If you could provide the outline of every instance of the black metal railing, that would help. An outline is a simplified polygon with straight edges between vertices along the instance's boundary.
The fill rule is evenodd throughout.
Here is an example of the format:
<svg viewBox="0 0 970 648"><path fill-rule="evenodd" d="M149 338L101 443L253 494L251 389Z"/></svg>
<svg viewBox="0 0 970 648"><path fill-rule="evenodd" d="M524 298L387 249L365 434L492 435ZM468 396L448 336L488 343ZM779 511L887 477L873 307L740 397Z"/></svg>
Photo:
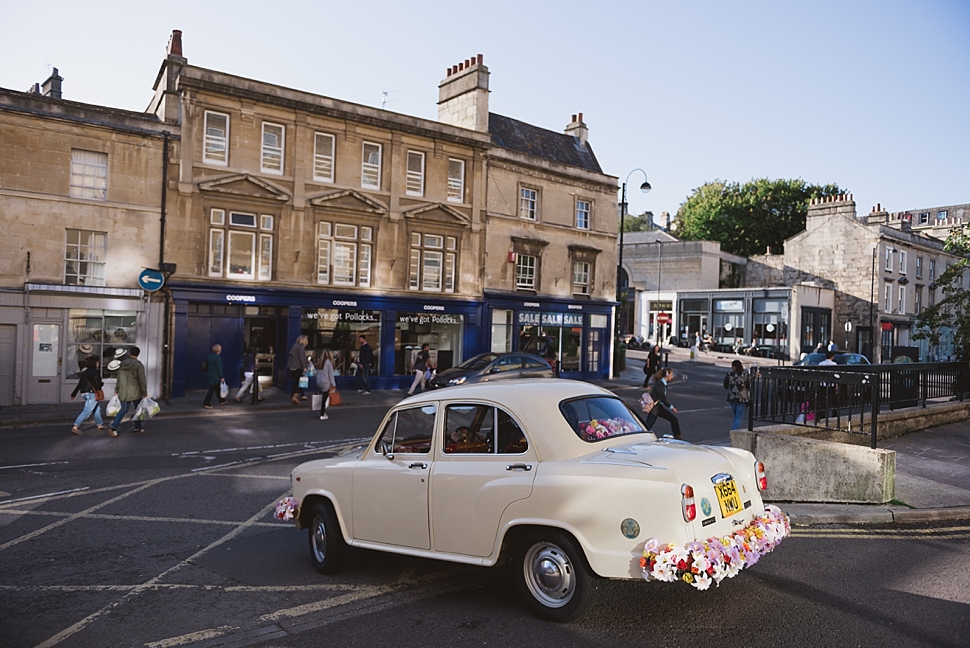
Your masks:
<svg viewBox="0 0 970 648"><path fill-rule="evenodd" d="M970 389L970 362L918 363L824 367L761 367L752 383L752 404L749 414L749 430L753 429L753 420L827 428L871 436L870 447L875 448L878 428L878 415L882 411L927 405L930 400L962 400Z"/></svg>

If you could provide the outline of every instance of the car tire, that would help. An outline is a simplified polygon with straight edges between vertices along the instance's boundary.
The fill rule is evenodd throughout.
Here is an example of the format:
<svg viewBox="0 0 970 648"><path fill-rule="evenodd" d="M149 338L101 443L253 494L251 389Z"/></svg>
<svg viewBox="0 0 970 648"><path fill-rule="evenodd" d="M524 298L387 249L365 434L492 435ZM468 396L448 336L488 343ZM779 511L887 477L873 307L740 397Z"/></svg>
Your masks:
<svg viewBox="0 0 970 648"><path fill-rule="evenodd" d="M586 613L594 601L595 579L578 544L569 535L554 529L527 533L517 544L513 566L516 587L525 604L533 614L545 619L558 622L568 622L577 619Z"/></svg>
<svg viewBox="0 0 970 648"><path fill-rule="evenodd" d="M315 503L311 512L311 522L308 528L308 536L311 559L316 570L323 574L330 574L339 570L343 563L346 547L333 507L329 501Z"/></svg>

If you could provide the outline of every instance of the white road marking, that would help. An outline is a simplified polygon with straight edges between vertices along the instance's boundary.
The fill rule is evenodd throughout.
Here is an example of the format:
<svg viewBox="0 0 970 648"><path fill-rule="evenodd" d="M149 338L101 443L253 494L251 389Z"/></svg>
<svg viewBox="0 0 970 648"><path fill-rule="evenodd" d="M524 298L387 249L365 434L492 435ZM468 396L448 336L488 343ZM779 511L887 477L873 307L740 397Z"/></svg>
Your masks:
<svg viewBox="0 0 970 648"><path fill-rule="evenodd" d="M80 488L39 495L32 496L0 502L0 505L4 505L31 500L38 499L72 493L80 492L88 490L89 486Z"/></svg>
<svg viewBox="0 0 970 648"><path fill-rule="evenodd" d="M125 594L118 600L89 615L40 644L37 648L48 648L58 644L82 630L92 622L108 613L114 608L144 591L153 588L160 580L184 566L189 564L216 547L230 540L257 523L259 519L267 514L275 508L276 499L244 522L220 538L173 566L165 570L155 577L137 586ZM172 478L164 478L157 481L165 481ZM131 493L127 494L114 499L119 499Z"/></svg>
<svg viewBox="0 0 970 648"><path fill-rule="evenodd" d="M234 526L240 524L240 521L224 520L214 520L191 518L136 516L105 514L81 514L53 511L40 511L16 509L0 509L0 515L24 515L58 517L67 517L72 516L87 519L96 519L126 521L180 523ZM293 526L291 522L260 522L253 526L261 526L281 528L288 528Z"/></svg>
<svg viewBox="0 0 970 648"><path fill-rule="evenodd" d="M169 648L214 638L224 635L231 631L238 629L237 626L224 625L211 629L187 634L145 644L149 648Z"/></svg>
<svg viewBox="0 0 970 648"><path fill-rule="evenodd" d="M0 470L9 469L21 468L34 467L53 465L68 464L70 462L64 461L60 461L56 462L50 462L27 464L16 465L6 466L0 466Z"/></svg>

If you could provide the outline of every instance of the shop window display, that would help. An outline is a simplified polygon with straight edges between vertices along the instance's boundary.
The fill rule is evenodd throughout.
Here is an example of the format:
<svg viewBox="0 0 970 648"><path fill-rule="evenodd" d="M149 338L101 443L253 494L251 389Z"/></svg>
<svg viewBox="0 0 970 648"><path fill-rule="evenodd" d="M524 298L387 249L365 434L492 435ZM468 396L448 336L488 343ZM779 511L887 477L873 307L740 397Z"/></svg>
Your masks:
<svg viewBox="0 0 970 648"><path fill-rule="evenodd" d="M424 342L430 344L432 361L438 371L450 368L462 361L462 342L464 327L464 316L458 314L418 312L410 313L398 312L395 328L395 344L394 371L395 375L403 375L411 373L414 356Z"/></svg>
<svg viewBox="0 0 970 648"><path fill-rule="evenodd" d="M301 333L308 336L307 352L315 357L319 355L325 347L332 350L335 375L355 376L357 368L358 337L362 335L367 339L375 357L374 363L371 367L371 376L379 375L380 360L381 318L380 311L335 309L304 309Z"/></svg>
<svg viewBox="0 0 970 648"><path fill-rule="evenodd" d="M137 313L133 311L109 311L85 309L70 309L67 348L66 379L73 379L78 377L87 357L93 355L100 358L102 374L104 378L115 378L118 372L107 368L111 361L124 355L129 348L137 344Z"/></svg>

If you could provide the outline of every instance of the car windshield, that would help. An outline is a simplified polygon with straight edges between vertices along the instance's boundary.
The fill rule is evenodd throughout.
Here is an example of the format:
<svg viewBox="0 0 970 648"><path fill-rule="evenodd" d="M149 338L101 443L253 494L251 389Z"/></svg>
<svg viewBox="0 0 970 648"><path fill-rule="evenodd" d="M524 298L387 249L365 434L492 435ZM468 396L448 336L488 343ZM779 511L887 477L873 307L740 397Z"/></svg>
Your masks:
<svg viewBox="0 0 970 648"><path fill-rule="evenodd" d="M592 442L607 438L630 434L647 432L636 416L625 404L616 397L602 396L595 396L564 401L560 405L560 411L575 433L585 441Z"/></svg>
<svg viewBox="0 0 970 648"><path fill-rule="evenodd" d="M482 369L492 362L496 360L499 356L493 353L484 353L473 357L457 365L456 368L471 370L475 370Z"/></svg>

